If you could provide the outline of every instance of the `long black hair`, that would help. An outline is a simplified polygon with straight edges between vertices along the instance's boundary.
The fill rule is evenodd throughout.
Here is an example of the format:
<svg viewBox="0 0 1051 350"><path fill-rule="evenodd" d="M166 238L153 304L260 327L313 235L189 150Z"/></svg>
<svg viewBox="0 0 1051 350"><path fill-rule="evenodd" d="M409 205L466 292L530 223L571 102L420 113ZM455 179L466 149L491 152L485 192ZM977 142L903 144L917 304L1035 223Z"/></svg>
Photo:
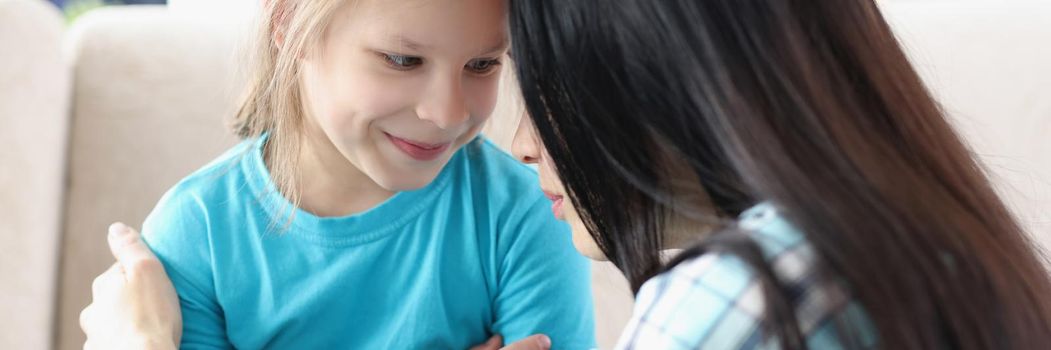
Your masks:
<svg viewBox="0 0 1051 350"><path fill-rule="evenodd" d="M716 206L719 219L732 218L750 206L767 200L776 204L819 252L821 270L845 281L876 326L882 348L894 349L1027 349L1051 347L1051 283L1028 238L990 186L987 177L947 121L905 57L874 1L812 0L511 0L512 53L526 106L539 135L585 225L605 255L624 272L636 291L645 280L666 269L659 257L672 191L668 179L678 175L656 166L654 160L670 152L683 161ZM777 283L754 247L732 239L714 239L688 250L677 261L718 248L744 256L763 277L768 319L785 347L803 347L788 302L777 293Z"/></svg>

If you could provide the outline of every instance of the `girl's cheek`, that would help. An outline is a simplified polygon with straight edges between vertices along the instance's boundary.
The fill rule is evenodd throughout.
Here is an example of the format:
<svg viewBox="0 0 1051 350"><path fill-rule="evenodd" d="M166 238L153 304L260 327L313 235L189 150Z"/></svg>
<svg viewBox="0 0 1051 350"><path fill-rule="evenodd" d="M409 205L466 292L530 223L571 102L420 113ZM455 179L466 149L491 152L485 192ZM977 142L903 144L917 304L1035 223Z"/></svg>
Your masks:
<svg viewBox="0 0 1051 350"><path fill-rule="evenodd" d="M354 114L376 117L388 116L413 107L417 100L417 89L412 87L410 83L397 78L367 78L363 76L358 79L346 79L346 92L340 96L339 100L343 109L358 111Z"/></svg>
<svg viewBox="0 0 1051 350"><path fill-rule="evenodd" d="M481 81L475 82L466 92L472 107L472 115L482 116L488 118L494 112L499 94L499 74L494 74L493 76L487 77Z"/></svg>

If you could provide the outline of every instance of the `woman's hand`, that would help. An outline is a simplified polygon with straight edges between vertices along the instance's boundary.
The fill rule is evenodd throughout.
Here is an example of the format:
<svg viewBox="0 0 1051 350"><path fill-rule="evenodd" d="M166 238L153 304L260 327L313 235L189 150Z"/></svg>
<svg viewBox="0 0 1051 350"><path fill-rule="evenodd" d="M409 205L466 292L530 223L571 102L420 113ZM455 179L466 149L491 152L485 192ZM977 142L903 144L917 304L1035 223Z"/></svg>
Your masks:
<svg viewBox="0 0 1051 350"><path fill-rule="evenodd" d="M182 323L178 297L172 284L165 272L162 264L142 240L138 232L119 222L109 227L108 244L117 263L95 279L92 288L93 302L80 313L80 326L88 337L83 349L177 349L181 339Z"/></svg>
<svg viewBox="0 0 1051 350"><path fill-rule="evenodd" d="M503 348L503 338L499 335L495 335L485 342L487 343L474 346L469 350L549 350L551 347L551 342L549 338L542 334L536 334L523 339L507 346Z"/></svg>

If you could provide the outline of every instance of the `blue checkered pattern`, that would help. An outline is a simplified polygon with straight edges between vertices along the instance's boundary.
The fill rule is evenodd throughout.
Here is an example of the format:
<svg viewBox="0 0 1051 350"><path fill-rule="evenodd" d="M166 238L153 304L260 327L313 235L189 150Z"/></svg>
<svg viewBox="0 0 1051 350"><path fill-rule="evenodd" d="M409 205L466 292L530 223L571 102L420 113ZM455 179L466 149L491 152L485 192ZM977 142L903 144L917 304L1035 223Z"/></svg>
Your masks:
<svg viewBox="0 0 1051 350"><path fill-rule="evenodd" d="M668 272L647 281L639 291L634 314L617 345L618 349L780 349L777 339L764 339L760 322L764 306L760 283L748 265L738 257L724 253L710 253L685 261ZM848 342L862 348L876 348L876 339L874 329L860 306L851 300L840 283L819 277L814 268L816 260L815 251L795 228L779 214L775 205L761 204L745 212L738 224L760 247L778 279L786 286L801 329L810 349L842 349Z"/></svg>

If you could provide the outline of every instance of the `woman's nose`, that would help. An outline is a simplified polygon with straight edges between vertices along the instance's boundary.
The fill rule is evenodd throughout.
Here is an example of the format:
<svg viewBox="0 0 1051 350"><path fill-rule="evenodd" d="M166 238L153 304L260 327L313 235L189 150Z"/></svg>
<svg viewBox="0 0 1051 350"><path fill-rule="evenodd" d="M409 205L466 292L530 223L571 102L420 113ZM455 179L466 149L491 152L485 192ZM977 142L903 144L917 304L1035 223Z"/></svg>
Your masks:
<svg viewBox="0 0 1051 350"><path fill-rule="evenodd" d="M521 162L528 164L533 164L537 163L540 156L539 149L539 145L531 122L528 117L523 116L520 120L513 139L511 147L513 156Z"/></svg>

